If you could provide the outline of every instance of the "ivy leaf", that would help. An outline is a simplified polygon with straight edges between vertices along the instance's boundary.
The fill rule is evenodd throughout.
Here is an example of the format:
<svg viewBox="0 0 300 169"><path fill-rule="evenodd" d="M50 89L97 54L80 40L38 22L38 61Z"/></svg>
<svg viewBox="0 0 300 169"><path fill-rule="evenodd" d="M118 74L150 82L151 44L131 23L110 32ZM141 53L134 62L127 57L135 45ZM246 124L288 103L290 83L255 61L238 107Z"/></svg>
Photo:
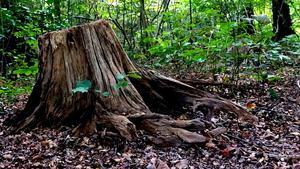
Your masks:
<svg viewBox="0 0 300 169"><path fill-rule="evenodd" d="M142 78L142 77L136 74L129 74L129 77L140 79Z"/></svg>
<svg viewBox="0 0 300 169"><path fill-rule="evenodd" d="M289 60L291 58L289 57L284 55L280 55L278 56L281 60L285 59Z"/></svg>
<svg viewBox="0 0 300 169"><path fill-rule="evenodd" d="M16 75L22 74L29 75L33 72L29 69L19 69L21 70L17 70L13 71L13 74L18 74Z"/></svg>
<svg viewBox="0 0 300 169"><path fill-rule="evenodd" d="M206 60L206 56L198 55L197 55L193 57L193 60L199 62L204 62Z"/></svg>
<svg viewBox="0 0 300 169"><path fill-rule="evenodd" d="M121 88L123 84L123 82L120 82L115 85L114 86L114 87L116 90Z"/></svg>
<svg viewBox="0 0 300 169"><path fill-rule="evenodd" d="M85 81L79 81L78 80L77 85L75 89L72 89L73 94L74 93L79 92L85 93L83 92L88 92L88 89L92 88L91 87L91 81L87 80L83 80Z"/></svg>
<svg viewBox="0 0 300 169"><path fill-rule="evenodd" d="M268 91L271 96L271 97L276 98L280 97L279 96L277 92L278 91L276 91L273 89L269 89Z"/></svg>
<svg viewBox="0 0 300 169"><path fill-rule="evenodd" d="M121 80L127 77L127 76L123 74L120 74L115 77L119 80Z"/></svg>
<svg viewBox="0 0 300 169"><path fill-rule="evenodd" d="M110 96L112 94L109 92L103 92L102 95L105 96Z"/></svg>
<svg viewBox="0 0 300 169"><path fill-rule="evenodd" d="M94 91L98 93L102 93L103 97L104 96L110 96L112 94L109 92L103 92L103 93L100 91L102 90L96 90Z"/></svg>
<svg viewBox="0 0 300 169"><path fill-rule="evenodd" d="M274 77L268 77L267 79L270 81L275 81L275 80L279 81L284 80L280 77L272 76Z"/></svg>
<svg viewBox="0 0 300 169"><path fill-rule="evenodd" d="M120 82L115 85L114 86L115 89L120 89L122 87L127 87L129 83L128 81L122 81L124 82Z"/></svg>
<svg viewBox="0 0 300 169"><path fill-rule="evenodd" d="M122 87L127 87L129 83L128 81L124 81L122 84Z"/></svg>

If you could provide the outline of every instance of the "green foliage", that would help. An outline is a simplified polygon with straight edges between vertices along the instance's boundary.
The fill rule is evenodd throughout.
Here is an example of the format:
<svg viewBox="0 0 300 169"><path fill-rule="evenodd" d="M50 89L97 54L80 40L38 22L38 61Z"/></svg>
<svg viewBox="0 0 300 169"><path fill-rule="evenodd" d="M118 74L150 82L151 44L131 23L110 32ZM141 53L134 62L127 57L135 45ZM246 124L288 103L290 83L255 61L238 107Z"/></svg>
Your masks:
<svg viewBox="0 0 300 169"><path fill-rule="evenodd" d="M81 81L78 81L76 87L77 88L72 89L73 94L74 93L78 92L85 93L89 91L89 90L92 86L92 85L91 81L85 79L86 80ZM103 92L99 90L95 90L95 92L100 93L101 93L101 95L105 96L109 96L112 94L109 92Z"/></svg>
<svg viewBox="0 0 300 169"><path fill-rule="evenodd" d="M272 98L279 98L279 96L276 90L272 89L268 89L268 91Z"/></svg>
<svg viewBox="0 0 300 169"><path fill-rule="evenodd" d="M105 96L110 96L112 94L109 92L103 92L102 95ZM101 91L100 90L100 92L101 92Z"/></svg>
<svg viewBox="0 0 300 169"><path fill-rule="evenodd" d="M129 72L129 73L125 75L126 74L120 74L116 76L116 80L117 79L120 81L115 85L114 86L115 89L120 89L121 87L125 87L124 88L128 86L129 85L129 81L126 80L128 77L141 79L142 77L136 74L138 72Z"/></svg>
<svg viewBox="0 0 300 169"><path fill-rule="evenodd" d="M111 95L111 93L109 92L105 92L101 93L103 92L99 90L95 90L95 92L100 93L102 94L100 95L107 97Z"/></svg>
<svg viewBox="0 0 300 169"><path fill-rule="evenodd" d="M136 74L138 72L129 72L129 73L125 75L126 74L120 74L116 76L116 79L120 81L115 85L114 86L115 89L120 89L122 87L126 88L129 84L129 81L125 80L129 77L133 78L137 78L139 79L142 77ZM89 91L88 90L92 87L92 85L91 81L85 79L85 80L77 82L76 88L72 89L72 91L73 93L80 92L84 93ZM112 93L107 92L103 92L99 90L95 90L95 92L102 93L103 96L108 96Z"/></svg>
<svg viewBox="0 0 300 169"><path fill-rule="evenodd" d="M128 86L129 82L127 81L123 81L119 82L115 85L114 86L115 89L120 89L121 87L125 87L124 88Z"/></svg>
<svg viewBox="0 0 300 169"><path fill-rule="evenodd" d="M78 92L82 92L83 93L88 92L88 91L91 87L92 83L91 85L91 81L84 79L86 80L80 81L78 81L76 87L77 88L72 89L73 94L74 93Z"/></svg>
<svg viewBox="0 0 300 169"><path fill-rule="evenodd" d="M15 100L15 96L19 94L30 93L31 93L33 84L34 84L34 80L31 78L26 77L18 79L19 80L12 80L8 79L8 80L4 77L0 77L1 84L0 85L0 100L3 102L11 102Z"/></svg>
<svg viewBox="0 0 300 169"><path fill-rule="evenodd" d="M130 83L124 79L128 77L128 75L120 74L115 77L119 80L121 81L119 82L115 85L114 86L115 89L120 89L122 87L128 87L126 86Z"/></svg>
<svg viewBox="0 0 300 169"><path fill-rule="evenodd" d="M38 63L37 59L31 59L31 63L34 63L34 65L30 66L25 62L21 62L17 65L13 66L18 70L13 70L13 69L11 70L13 75L16 75L18 79L19 78L23 75L34 77L35 77L35 76L38 72ZM15 63L18 63L16 60ZM19 59L18 57L17 59Z"/></svg>

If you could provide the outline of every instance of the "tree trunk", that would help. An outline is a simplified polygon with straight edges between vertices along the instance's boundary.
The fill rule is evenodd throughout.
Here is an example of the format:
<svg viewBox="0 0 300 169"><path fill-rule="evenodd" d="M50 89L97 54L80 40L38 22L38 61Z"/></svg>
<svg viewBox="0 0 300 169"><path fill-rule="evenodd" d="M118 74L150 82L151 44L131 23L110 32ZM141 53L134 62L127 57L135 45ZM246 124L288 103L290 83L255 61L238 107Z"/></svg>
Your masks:
<svg viewBox="0 0 300 169"><path fill-rule="evenodd" d="M13 133L21 131L27 131L35 127L58 127L62 125L75 126L74 134L87 133L103 129L117 130L122 136L131 141L137 140L137 129L150 131L158 136L150 139L155 143L165 145L179 145L184 142L191 143L204 142L207 138L193 131L205 130L205 124L198 119L180 121L171 119L186 112L185 108L190 104L190 109L195 112L199 110L205 113L208 120L216 113L220 111L233 112L241 119L257 120L257 118L238 105L230 102L219 97L200 90L176 80L156 74L151 71L136 65L131 62L122 48L113 30L107 21L100 20L92 23L59 31L50 32L39 37L39 72L36 83L18 123L13 129ZM118 83L117 74L127 74L131 72L138 72L142 79L126 77L130 84L126 87L115 89L114 85ZM88 91L84 93L79 92L73 93L72 89L76 87L77 81L89 80L92 84ZM100 92L110 92L111 96L103 96Z"/></svg>
<svg viewBox="0 0 300 169"><path fill-rule="evenodd" d="M9 3L8 0L1 0L0 3L1 8L5 8L9 7Z"/></svg>
<svg viewBox="0 0 300 169"><path fill-rule="evenodd" d="M251 18L252 15L254 15L254 10L252 2L251 1L249 2L245 2L244 10L243 8L240 12L241 17L242 16L245 16L247 18ZM255 29L253 21L250 21L250 24L249 22L245 24L241 25L241 27L239 27L239 33L248 33L246 34L251 35L255 33Z"/></svg>
<svg viewBox="0 0 300 169"><path fill-rule="evenodd" d="M53 3L55 11L54 12L56 16L58 21L61 21L61 12L60 5L61 7L60 2L60 0L54 0Z"/></svg>
<svg viewBox="0 0 300 169"><path fill-rule="evenodd" d="M278 41L285 37L286 36L290 35L295 34L295 31L291 28L292 24L292 18L291 20L289 5L284 1L286 0L272 0L273 21L273 31L275 34L274 41Z"/></svg>

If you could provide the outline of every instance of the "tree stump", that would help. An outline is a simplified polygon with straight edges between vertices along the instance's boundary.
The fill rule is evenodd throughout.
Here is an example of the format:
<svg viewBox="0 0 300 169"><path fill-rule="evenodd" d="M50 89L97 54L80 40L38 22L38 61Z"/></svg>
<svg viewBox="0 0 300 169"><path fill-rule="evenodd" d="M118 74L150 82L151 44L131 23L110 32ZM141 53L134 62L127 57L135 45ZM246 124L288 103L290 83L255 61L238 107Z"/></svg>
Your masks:
<svg viewBox="0 0 300 169"><path fill-rule="evenodd" d="M202 111L208 121L218 111L232 112L242 120L248 119L257 122L257 118L240 106L219 97L178 81L155 73L131 62L119 42L112 28L106 20L100 20L92 23L63 30L47 33L39 37L39 71L35 85L24 110L12 132L29 131L35 127L48 127L57 128L63 125L74 126L74 134L85 134L99 130L116 130L129 141L134 141L138 138L137 130L146 130L155 134L151 139L154 143L165 145L179 145L184 142L189 143L205 142L207 138L195 132L205 130L205 124L198 119L186 120L176 120L172 118L184 113L189 105L193 112ZM129 82L128 86L116 90L113 86L119 82L116 76L130 72L136 72L141 78L127 76L125 80ZM87 92L72 92L77 83L88 79L92 83ZM103 96L100 92L109 92L110 96Z"/></svg>

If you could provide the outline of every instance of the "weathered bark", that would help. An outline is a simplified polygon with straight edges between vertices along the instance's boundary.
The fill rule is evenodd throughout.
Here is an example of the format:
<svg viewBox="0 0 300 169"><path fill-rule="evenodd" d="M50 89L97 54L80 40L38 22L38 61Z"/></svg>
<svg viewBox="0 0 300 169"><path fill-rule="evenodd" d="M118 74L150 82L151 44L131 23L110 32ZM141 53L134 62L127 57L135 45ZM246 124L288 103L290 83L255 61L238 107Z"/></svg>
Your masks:
<svg viewBox="0 0 300 169"><path fill-rule="evenodd" d="M39 73L33 91L18 123L12 132L26 131L38 126L45 127L58 127L62 125L73 125L75 134L92 132L96 130L110 129L118 131L122 136L131 141L138 139L136 130L144 129L159 136L151 138L153 142L165 145L179 145L184 142L189 143L205 142L207 138L194 131L200 131L206 129L206 124L197 119L183 121L175 120L170 116L176 117L183 113L189 108L195 112L199 110L205 113L208 120L216 113L223 111L233 112L241 119L257 120L257 118L238 105L206 92L200 90L176 80L156 74L144 68L133 64L127 56L108 22L103 19L95 22L81 26L45 34L39 37ZM136 71L143 78L126 78L131 83L126 87L117 90L113 87L118 81L115 77L120 74L125 74ZM72 92L78 82L86 79L92 82L92 86L87 93ZM95 90L112 93L110 96L104 96Z"/></svg>

